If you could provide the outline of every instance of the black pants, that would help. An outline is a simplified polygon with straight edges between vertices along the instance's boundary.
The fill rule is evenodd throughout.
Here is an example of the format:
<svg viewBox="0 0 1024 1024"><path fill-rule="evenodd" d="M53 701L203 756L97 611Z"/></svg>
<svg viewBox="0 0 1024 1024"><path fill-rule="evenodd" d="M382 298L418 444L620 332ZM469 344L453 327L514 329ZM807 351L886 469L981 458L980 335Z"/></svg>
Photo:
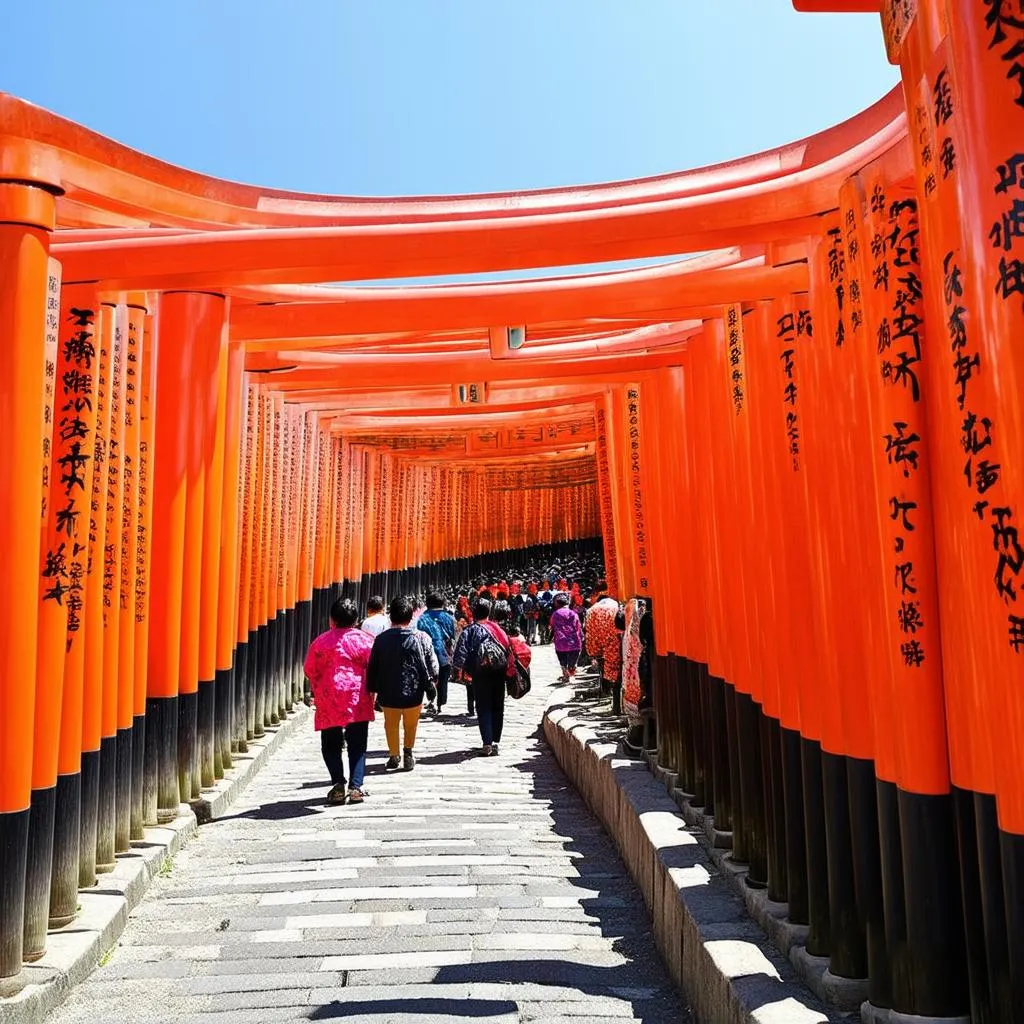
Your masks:
<svg viewBox="0 0 1024 1024"><path fill-rule="evenodd" d="M323 759L334 785L344 786L348 780L351 788L361 788L364 778L369 722L357 722L344 727L334 727L321 730L321 743ZM346 780L342 756L344 744L347 748L350 772L350 779Z"/></svg>
<svg viewBox="0 0 1024 1024"><path fill-rule="evenodd" d="M448 686L452 670L450 664L440 666L436 686L437 691L436 706L439 712L447 702L448 696Z"/></svg>
<svg viewBox="0 0 1024 1024"><path fill-rule="evenodd" d="M503 729L504 710L506 693L504 672L481 674L474 679L473 685L477 706L478 724L484 746L500 742Z"/></svg>

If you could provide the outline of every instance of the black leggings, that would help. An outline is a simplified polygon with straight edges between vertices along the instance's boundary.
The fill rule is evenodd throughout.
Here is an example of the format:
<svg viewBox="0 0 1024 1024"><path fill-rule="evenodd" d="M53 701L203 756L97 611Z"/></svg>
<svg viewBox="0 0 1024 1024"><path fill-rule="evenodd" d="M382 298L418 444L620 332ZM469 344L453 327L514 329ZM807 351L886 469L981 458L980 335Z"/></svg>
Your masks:
<svg viewBox="0 0 1024 1024"><path fill-rule="evenodd" d="M476 702L478 723L484 746L500 742L503 730L504 710L506 693L504 672L498 673L479 674L474 678L473 685Z"/></svg>

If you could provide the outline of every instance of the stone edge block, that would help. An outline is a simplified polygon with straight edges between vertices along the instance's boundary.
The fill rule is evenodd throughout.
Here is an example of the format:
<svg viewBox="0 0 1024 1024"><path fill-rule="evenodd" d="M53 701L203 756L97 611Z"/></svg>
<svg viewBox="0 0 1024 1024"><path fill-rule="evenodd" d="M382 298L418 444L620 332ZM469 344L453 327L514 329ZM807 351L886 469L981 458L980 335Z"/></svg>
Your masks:
<svg viewBox="0 0 1024 1024"><path fill-rule="evenodd" d="M614 840L651 913L654 940L673 980L684 992L700 1024L764 1024L785 1021L789 1024L832 1024L849 1018L824 1004L800 981L788 960L770 942L707 847L704 815L680 810L672 772L656 777L649 769L649 760L626 757L613 744L596 742L593 730L579 717L561 689L543 721L543 733L558 762Z"/></svg>
<svg viewBox="0 0 1024 1024"><path fill-rule="evenodd" d="M48 932L46 954L38 962L25 965L21 974L9 982L22 987L8 998L0 997L0 1024L40 1024L44 1017L65 1000L74 986L85 980L113 947L124 930L131 911L138 905L169 857L173 858L198 831L199 825L224 813L236 800L276 748L313 714L310 708L299 704L284 722L268 728L264 736L249 743L249 752L233 756L233 765L222 779L194 803L181 805L179 818L163 826L146 827L143 840L133 842L130 850L117 856L115 871L100 875L96 888L79 891L80 912L67 927Z"/></svg>

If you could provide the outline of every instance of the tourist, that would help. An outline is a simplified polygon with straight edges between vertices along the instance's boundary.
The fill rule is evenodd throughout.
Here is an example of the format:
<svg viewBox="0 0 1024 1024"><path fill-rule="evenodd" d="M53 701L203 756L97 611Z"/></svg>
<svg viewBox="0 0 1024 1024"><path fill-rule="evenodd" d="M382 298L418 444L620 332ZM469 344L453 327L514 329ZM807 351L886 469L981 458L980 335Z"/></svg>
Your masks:
<svg viewBox="0 0 1024 1024"><path fill-rule="evenodd" d="M463 631L456 646L452 661L454 670L471 678L476 704L479 729L483 746L479 752L482 756L494 756L498 754L503 727L506 680L515 670L508 636L500 626L490 620L491 602L481 597L473 607L474 622Z"/></svg>
<svg viewBox="0 0 1024 1024"><path fill-rule="evenodd" d="M385 767L390 770L402 767L409 772L415 767L414 747L424 696L432 700L436 697L435 683L439 668L431 639L412 625L414 599L405 596L393 599L390 605L391 627L382 632L374 641L367 670L367 688L376 695L383 711L389 757Z"/></svg>
<svg viewBox="0 0 1024 1024"><path fill-rule="evenodd" d="M379 596L371 596L367 602L367 616L362 622L360 628L374 638L390 627L391 624L384 612L384 599Z"/></svg>
<svg viewBox="0 0 1024 1024"><path fill-rule="evenodd" d="M538 587L536 583L530 583L524 599L523 614L525 625L526 642L531 645L539 642L538 634L539 606L537 595Z"/></svg>
<svg viewBox="0 0 1024 1024"><path fill-rule="evenodd" d="M583 642L583 633L579 617L569 606L571 596L565 592L560 592L554 597L551 624L555 651L562 669L561 682L570 682L575 678L576 670Z"/></svg>
<svg viewBox="0 0 1024 1024"><path fill-rule="evenodd" d="M357 627L358 610L353 601L336 600L330 608L331 628L313 640L304 663L304 671L310 682L315 703L314 729L321 732L322 755L333 785L327 795L328 804L361 804L366 794L363 789L369 723L374 720L374 700L367 688L366 673L374 640ZM349 773L347 781L341 755L347 745Z"/></svg>
<svg viewBox="0 0 1024 1024"><path fill-rule="evenodd" d="M447 702L448 684L451 672L450 660L455 646L455 620L452 614L444 608L444 599L440 593L434 592L427 595L426 608L417 621L417 628L430 637L438 662L437 693L436 708L433 702L429 703L426 710L427 714L440 713Z"/></svg>
<svg viewBox="0 0 1024 1024"><path fill-rule="evenodd" d="M613 692L618 682L621 665L622 647L622 632L615 626L620 612L619 602L606 593L589 608L586 615L586 649L588 654L598 660L601 672L601 688L603 693L608 694Z"/></svg>
<svg viewBox="0 0 1024 1024"><path fill-rule="evenodd" d="M521 665L525 668L529 668L532 658L532 650L524 639L522 631L516 618L512 615L506 630L509 640L511 649Z"/></svg>

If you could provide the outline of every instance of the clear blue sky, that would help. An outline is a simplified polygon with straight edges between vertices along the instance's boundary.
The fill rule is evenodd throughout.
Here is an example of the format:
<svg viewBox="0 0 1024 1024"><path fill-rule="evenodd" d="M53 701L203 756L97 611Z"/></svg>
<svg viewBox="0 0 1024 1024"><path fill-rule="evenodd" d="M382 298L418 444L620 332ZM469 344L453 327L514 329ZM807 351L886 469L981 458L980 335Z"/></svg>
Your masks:
<svg viewBox="0 0 1024 1024"><path fill-rule="evenodd" d="M509 190L644 176L714 162L801 137L843 119L881 96L897 79L885 59L877 16L795 14L786 0L192 0L53 0L3 4L4 57L0 87L161 158L230 179L301 190L355 194L397 194Z"/></svg>
<svg viewBox="0 0 1024 1024"><path fill-rule="evenodd" d="M38 4L10 3L3 14L6 66L0 67L0 87L162 159L231 180L305 191L359 195L435 194L524 189L634 178L718 162L800 138L844 119L882 96L898 79L885 59L878 16L795 14L788 0L92 0L51 0ZM519 272L459 276L450 280L500 280L524 276ZM569 269L543 268L526 276L549 276ZM613 270L663 260L605 264Z"/></svg>

